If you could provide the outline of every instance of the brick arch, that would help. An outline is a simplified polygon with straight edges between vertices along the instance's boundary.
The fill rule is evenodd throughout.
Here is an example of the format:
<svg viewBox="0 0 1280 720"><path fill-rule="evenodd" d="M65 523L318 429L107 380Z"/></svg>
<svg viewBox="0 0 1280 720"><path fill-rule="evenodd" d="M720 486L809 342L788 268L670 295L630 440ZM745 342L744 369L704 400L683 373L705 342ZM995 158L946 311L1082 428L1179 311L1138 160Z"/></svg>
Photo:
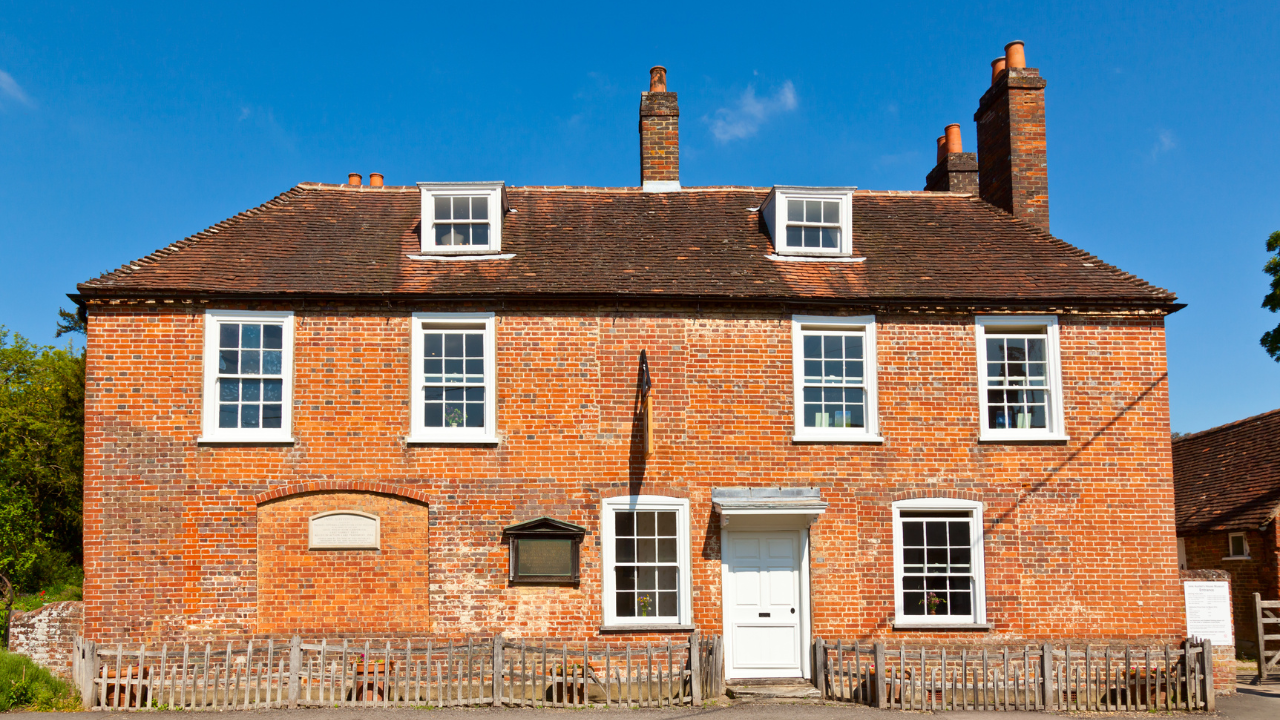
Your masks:
<svg viewBox="0 0 1280 720"><path fill-rule="evenodd" d="M937 498L942 498L973 501L981 503L985 506L989 506L990 502L978 493L953 489L914 489L901 491L890 496L890 503L903 500Z"/></svg>
<svg viewBox="0 0 1280 720"><path fill-rule="evenodd" d="M258 506L270 501L294 495L316 492L362 492L394 496L429 505L429 496L425 491L381 482L357 480L331 481L316 481L292 484L271 489L255 496L254 503Z"/></svg>

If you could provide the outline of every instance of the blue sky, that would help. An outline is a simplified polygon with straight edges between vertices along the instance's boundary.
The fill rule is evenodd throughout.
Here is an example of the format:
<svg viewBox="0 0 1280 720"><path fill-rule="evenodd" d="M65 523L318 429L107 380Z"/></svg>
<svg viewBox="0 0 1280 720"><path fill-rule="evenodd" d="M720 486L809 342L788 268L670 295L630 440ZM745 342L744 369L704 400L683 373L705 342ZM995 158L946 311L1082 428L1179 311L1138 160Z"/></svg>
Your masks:
<svg viewBox="0 0 1280 720"><path fill-rule="evenodd" d="M974 149L973 111L989 80L989 63L1012 38L1026 40L1028 61L1047 78L1051 220L1054 234L1177 294L1190 306L1168 319L1173 429L1196 431L1280 406L1280 367L1259 348L1258 337L1280 319L1262 309L1266 236L1280 227L1280 4L1154 3L729 3L452 4L430 3L110 3L5 3L0 15L0 173L0 323L39 342L52 342L56 311L77 283L272 198L300 181L342 182L348 172L382 171L391 185L427 180L498 179L513 184L634 185L638 183L637 106L651 64L664 64L680 97L683 184L803 184L920 190L944 124L962 122L967 149Z"/></svg>

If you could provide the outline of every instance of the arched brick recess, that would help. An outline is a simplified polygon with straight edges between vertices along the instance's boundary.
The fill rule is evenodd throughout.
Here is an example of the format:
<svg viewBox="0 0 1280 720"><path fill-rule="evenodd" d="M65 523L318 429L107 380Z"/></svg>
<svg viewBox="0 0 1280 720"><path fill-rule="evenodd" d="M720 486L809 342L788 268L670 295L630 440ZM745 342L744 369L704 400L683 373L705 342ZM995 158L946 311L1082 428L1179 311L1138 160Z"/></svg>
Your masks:
<svg viewBox="0 0 1280 720"><path fill-rule="evenodd" d="M257 510L257 632L276 635L312 635L357 634L375 628L382 634L427 634L430 629L429 509L425 502L401 492L384 492L382 484L350 482L346 483L309 483L293 486L294 491L259 503ZM376 550L309 550L309 518L321 512L353 510L378 516L381 522L380 548ZM315 485L347 485L333 490Z"/></svg>
<svg viewBox="0 0 1280 720"><path fill-rule="evenodd" d="M261 493L254 497L254 503L258 505L284 497L306 493L319 492L362 492L396 496L429 504L428 494L421 490L392 484L369 481L347 480L345 481L313 481L282 486Z"/></svg>

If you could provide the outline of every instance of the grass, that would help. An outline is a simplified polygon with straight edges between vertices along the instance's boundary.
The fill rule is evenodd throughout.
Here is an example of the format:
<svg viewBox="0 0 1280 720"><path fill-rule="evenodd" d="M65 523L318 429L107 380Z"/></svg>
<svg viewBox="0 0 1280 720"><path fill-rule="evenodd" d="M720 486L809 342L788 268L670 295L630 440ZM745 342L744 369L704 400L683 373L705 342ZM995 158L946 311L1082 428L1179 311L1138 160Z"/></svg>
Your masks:
<svg viewBox="0 0 1280 720"><path fill-rule="evenodd" d="M83 572L80 568L75 568L65 580L36 593L18 595L15 599L13 609L24 612L35 610L47 604L62 601L78 601L82 599Z"/></svg>
<svg viewBox="0 0 1280 720"><path fill-rule="evenodd" d="M68 711L80 709L78 697L69 684L55 676L26 657L0 650L0 712L18 709L45 711Z"/></svg>

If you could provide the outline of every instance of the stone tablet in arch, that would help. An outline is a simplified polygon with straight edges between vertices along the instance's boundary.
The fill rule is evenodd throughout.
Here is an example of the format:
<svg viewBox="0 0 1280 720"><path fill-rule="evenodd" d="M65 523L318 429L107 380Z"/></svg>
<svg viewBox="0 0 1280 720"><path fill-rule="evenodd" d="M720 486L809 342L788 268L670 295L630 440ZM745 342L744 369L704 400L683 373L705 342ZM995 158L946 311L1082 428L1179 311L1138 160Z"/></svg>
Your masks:
<svg viewBox="0 0 1280 720"><path fill-rule="evenodd" d="M381 549L381 521L379 516L353 510L338 510L316 514L309 518L309 550L353 550L364 549L377 550Z"/></svg>

